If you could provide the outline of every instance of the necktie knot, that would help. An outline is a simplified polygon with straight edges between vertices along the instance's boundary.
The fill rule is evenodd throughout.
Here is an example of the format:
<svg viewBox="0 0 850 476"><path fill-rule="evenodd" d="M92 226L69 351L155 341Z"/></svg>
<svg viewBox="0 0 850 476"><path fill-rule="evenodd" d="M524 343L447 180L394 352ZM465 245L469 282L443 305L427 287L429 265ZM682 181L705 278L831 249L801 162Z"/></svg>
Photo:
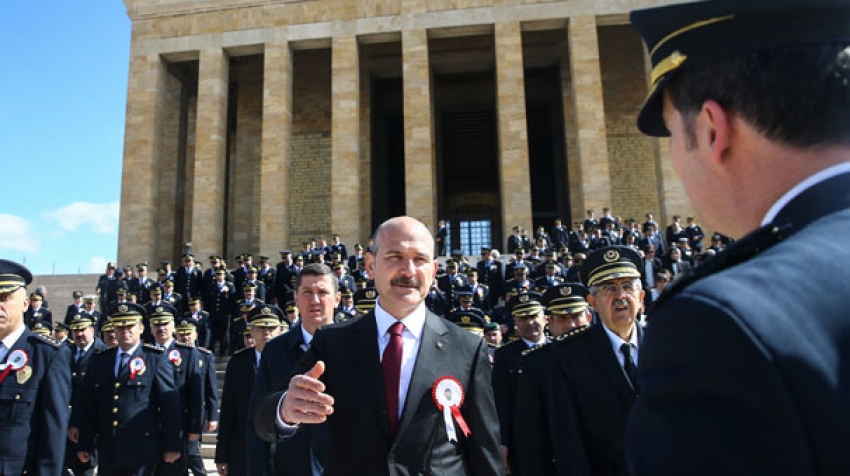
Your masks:
<svg viewBox="0 0 850 476"><path fill-rule="evenodd" d="M400 320L391 325L388 331L391 337L402 337L404 329L404 325Z"/></svg>

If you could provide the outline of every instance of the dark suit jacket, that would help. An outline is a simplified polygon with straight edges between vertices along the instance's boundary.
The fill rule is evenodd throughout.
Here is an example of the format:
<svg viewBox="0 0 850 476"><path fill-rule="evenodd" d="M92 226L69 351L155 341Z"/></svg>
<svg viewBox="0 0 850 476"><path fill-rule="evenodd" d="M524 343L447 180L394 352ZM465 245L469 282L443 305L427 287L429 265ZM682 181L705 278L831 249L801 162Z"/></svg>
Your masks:
<svg viewBox="0 0 850 476"><path fill-rule="evenodd" d="M552 381L548 403L553 426L552 441L557 475L628 475L623 436L628 416L637 396L615 354L603 325L588 326L583 330L553 344L550 353L552 369ZM639 324L636 328L639 342L643 333ZM638 353L638 365L642 364L642 355Z"/></svg>
<svg viewBox="0 0 850 476"><path fill-rule="evenodd" d="M205 369L203 369L203 360L199 350L191 346L173 340L170 345L165 351L173 368L175 385L179 393L182 428L184 434L201 434L203 429L205 403L204 398L204 389ZM177 359L172 359L170 354L176 349L181 357Z"/></svg>
<svg viewBox="0 0 850 476"><path fill-rule="evenodd" d="M8 351L2 363L16 350L22 350L28 354L28 370L11 371L0 385L0 466L0 474L17 475L21 473L57 476L61 474L64 460L67 429L69 418L68 405L70 401L70 354L68 347L52 339L42 338L25 329L22 335ZM27 372L31 372L30 378L24 378Z"/></svg>
<svg viewBox="0 0 850 476"><path fill-rule="evenodd" d="M288 332L270 341L264 349L257 376L254 383L249 412L248 449L250 474L262 474L254 469L268 467L270 443L275 443L274 453L275 475L279 476L292 475L309 475L311 470L311 452L320 462L325 463L327 448L327 424L309 425L303 428L290 438L282 439L278 437L277 431L267 432L268 428L262 420L263 415L256 411L258 401L268 394L286 390L295 367L305 352L302 348L304 344L301 325L297 324Z"/></svg>
<svg viewBox="0 0 850 476"><path fill-rule="evenodd" d="M743 475L748 474L794 475L846 474L846 442L850 441L850 322L846 310L849 249L838 237L850 234L850 174L843 174L809 188L786 205L771 225L764 227L741 239L670 286L660 298L647 327L646 340L639 356L639 376L642 393L628 425L629 464L633 474ZM789 283L788 276L798 276Z"/></svg>
<svg viewBox="0 0 850 476"><path fill-rule="evenodd" d="M492 376L492 384L499 422L501 445L508 446L511 468L516 464L512 453L515 447L515 442L513 430L513 420L517 383L520 371L518 365L521 359L522 352L529 348L522 339L518 339L501 347L495 352Z"/></svg>
<svg viewBox="0 0 850 476"><path fill-rule="evenodd" d="M72 344L69 346L70 352L71 388L71 415L69 426L79 428L79 411L77 410L81 403L79 399L83 392L85 383L85 378L87 374L90 363L95 353L105 350L107 347L105 343L96 337L94 341L89 349L86 353L80 360L75 360L78 350L77 346ZM97 466L97 456L96 451L92 453L91 458L88 464L84 464L78 460L77 453L77 445L69 440L66 443L66 463L88 467L93 467Z"/></svg>
<svg viewBox="0 0 850 476"><path fill-rule="evenodd" d="M503 471L499 453L497 421L490 383L490 366L486 344L483 339L445 321L429 312L425 320L420 347L396 437L391 437L384 396L375 313L323 328L317 332L309 350L296 367L296 373L307 372L318 359L326 362L326 370L321 378L326 386L326 392L335 398L334 413L329 419L329 457L325 471L326 476L349 475L387 475L436 474L457 476L476 475L502 475ZM458 430L458 443L448 442L442 413L433 402L431 394L434 382L443 376L453 376L459 380L466 394L460 411L472 432L467 438ZM281 391L267 396L260 404L265 433L272 433Z"/></svg>
<svg viewBox="0 0 850 476"><path fill-rule="evenodd" d="M218 434L214 459L216 463L228 463L229 474L240 475L247 475L247 464L245 436L248 419L248 405L255 376L257 371L255 353L254 348L244 348L234 353L227 365L221 401Z"/></svg>
<svg viewBox="0 0 850 476"><path fill-rule="evenodd" d="M536 349L525 351L518 365L522 370L517 381L512 430L514 439L512 472L517 475L538 476L551 476L555 474L554 455L552 444L549 405L550 389L552 380L550 351L553 345L549 344Z"/></svg>
<svg viewBox="0 0 850 476"><path fill-rule="evenodd" d="M138 347L131 357L131 361L140 356L145 363L145 371L131 379L130 373L125 367L116 378L114 371L117 348L108 349L96 354L91 361L79 407L80 436L78 450L92 452L97 441L101 469L132 471L151 466L162 459L162 453L168 451L180 451L182 447L181 440L179 398L174 382L174 373L164 351L143 344Z"/></svg>

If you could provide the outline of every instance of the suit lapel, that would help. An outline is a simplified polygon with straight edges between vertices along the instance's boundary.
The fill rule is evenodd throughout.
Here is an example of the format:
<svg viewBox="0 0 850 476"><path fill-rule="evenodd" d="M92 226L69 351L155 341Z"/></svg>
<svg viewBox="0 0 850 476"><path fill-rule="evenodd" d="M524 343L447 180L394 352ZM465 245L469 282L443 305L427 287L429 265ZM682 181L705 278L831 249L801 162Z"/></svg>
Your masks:
<svg viewBox="0 0 850 476"><path fill-rule="evenodd" d="M358 387L363 394L364 405L369 405L366 409L376 418L377 426L383 429L385 436L389 439L390 432L388 419L386 415L386 404L383 389L383 377L379 354L377 335L377 326L374 312L371 312L352 325L354 329L353 337L349 349L353 365L349 368L359 369L357 375Z"/></svg>
<svg viewBox="0 0 850 476"><path fill-rule="evenodd" d="M634 398L636 395L623 369L614 353L609 339L601 323L599 324L591 336L593 340L590 346L590 350L602 374L622 393L629 398Z"/></svg>
<svg viewBox="0 0 850 476"><path fill-rule="evenodd" d="M430 398L432 388L435 381L444 375L438 375L438 369L443 368L442 362L446 355L448 344L446 337L448 330L440 318L428 312L423 329L420 346L414 367L397 434L401 435L405 430L416 413L416 409L420 407L422 398ZM396 441L400 440L397 436Z"/></svg>

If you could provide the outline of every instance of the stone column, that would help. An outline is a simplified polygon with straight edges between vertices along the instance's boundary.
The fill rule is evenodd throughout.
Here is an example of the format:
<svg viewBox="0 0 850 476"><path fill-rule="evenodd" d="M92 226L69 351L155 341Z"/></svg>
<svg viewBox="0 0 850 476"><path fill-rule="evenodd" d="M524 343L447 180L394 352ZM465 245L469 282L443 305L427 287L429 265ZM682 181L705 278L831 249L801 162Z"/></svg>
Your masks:
<svg viewBox="0 0 850 476"><path fill-rule="evenodd" d="M259 182L260 195L259 206L259 251L271 256L289 246L289 195L292 127L293 71L292 53L287 43L274 43L265 45L264 62L263 108L262 125L262 155Z"/></svg>
<svg viewBox="0 0 850 476"><path fill-rule="evenodd" d="M570 65L572 76L572 96L576 143L579 165L579 181L571 180L571 184L581 187L580 200L573 203L573 220L583 219L585 209L595 209L598 213L602 207L611 205L611 191L601 71L596 19L592 16L569 18L568 38Z"/></svg>
<svg viewBox="0 0 850 476"><path fill-rule="evenodd" d="M227 121L229 57L220 47L200 50L196 131L194 193L191 239L196 257L225 253L224 233L225 221Z"/></svg>
<svg viewBox="0 0 850 476"><path fill-rule="evenodd" d="M331 94L332 110L331 134L332 140L331 147L332 155L330 192L332 233L338 233L345 242L352 243L360 239L359 220L360 207L359 194L359 179L360 134L359 130L360 118L360 81L358 41L355 36L333 38L331 63L332 71L332 90Z"/></svg>
<svg viewBox="0 0 850 476"><path fill-rule="evenodd" d="M532 231L531 185L528 146L522 42L520 26L518 22L496 23L495 28L499 157L500 155L500 183L502 203L502 218L503 236L510 236L512 226L522 226Z"/></svg>
<svg viewBox="0 0 850 476"><path fill-rule="evenodd" d="M156 206L159 189L158 173L161 159L161 130L167 70L164 63L158 54L130 58L124 146L118 252L118 263L133 263L156 258L157 231Z"/></svg>
<svg viewBox="0 0 850 476"><path fill-rule="evenodd" d="M437 195L436 178L436 170L430 72L427 30L406 30L402 32L402 53L404 114L405 210L406 214L417 218L436 231L436 199Z"/></svg>

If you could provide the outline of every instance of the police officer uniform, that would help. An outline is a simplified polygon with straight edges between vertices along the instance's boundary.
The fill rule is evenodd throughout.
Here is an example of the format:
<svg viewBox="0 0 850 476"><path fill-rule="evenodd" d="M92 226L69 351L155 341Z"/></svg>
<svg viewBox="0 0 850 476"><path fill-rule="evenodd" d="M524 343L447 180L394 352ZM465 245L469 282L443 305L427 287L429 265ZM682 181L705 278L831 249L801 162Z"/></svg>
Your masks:
<svg viewBox="0 0 850 476"><path fill-rule="evenodd" d="M69 415L68 408L70 401L70 354L68 347L51 338L36 335L25 327L22 316L10 316L6 317L12 324L17 318L21 320L16 328L0 340L0 364L6 372L0 384L0 475L59 475L63 464ZM32 275L26 267L9 260L0 259L0 293L4 294L17 292L32 282Z"/></svg>
<svg viewBox="0 0 850 476"><path fill-rule="evenodd" d="M106 344L95 335L92 342L88 348L81 348L74 344L69 347L71 354L71 418L69 426L78 429L80 425L79 419L80 415L78 409L82 403L80 399L84 391L85 380L92 359L95 354L106 349ZM93 468L97 466L97 451L92 452L91 459L87 462L80 461L77 455L77 444L68 439L65 459L66 469L78 476L90 476L93 472ZM95 319L84 313L79 313L71 319L70 329L74 331L87 329L96 325Z"/></svg>
<svg viewBox="0 0 850 476"><path fill-rule="evenodd" d="M521 361L517 366L523 370L518 377L513 430L515 442L514 446L516 470L518 474L541 476L555 475L555 462L551 434L562 430L552 425L552 405L558 405L559 401L550 401L552 374L550 354L553 345L547 345L523 351ZM542 299L547 315L560 314L570 314L586 311L588 307L586 297L588 290L583 285L576 283L569 283L547 289ZM569 338L570 332L556 337L552 340L554 345L559 341ZM575 332L580 332L584 328L580 327Z"/></svg>
<svg viewBox="0 0 850 476"><path fill-rule="evenodd" d="M173 365L167 358L164 350L140 342L126 350L117 347L96 353L90 364L79 409L80 433L78 451L91 453L96 447L99 451L99 475L152 475L158 462L163 462L163 452L179 452L181 448L179 397L175 387ZM137 325L146 311L136 303L127 303L110 312L112 323L117 326Z"/></svg>

